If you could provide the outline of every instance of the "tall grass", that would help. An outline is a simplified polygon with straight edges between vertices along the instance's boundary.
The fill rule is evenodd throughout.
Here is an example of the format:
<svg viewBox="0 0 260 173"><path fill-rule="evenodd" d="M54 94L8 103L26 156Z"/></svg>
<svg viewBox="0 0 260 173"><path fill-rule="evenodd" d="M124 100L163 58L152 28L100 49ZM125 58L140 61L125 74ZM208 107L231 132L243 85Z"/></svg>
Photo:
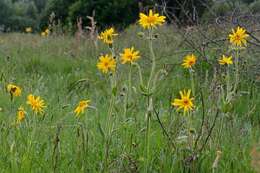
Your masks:
<svg viewBox="0 0 260 173"><path fill-rule="evenodd" d="M158 80L156 92L153 97L154 111L150 119L149 144L148 157L146 150L147 143L146 134L147 127L145 114L147 105L147 97L140 94L138 70L133 66L132 73L132 98L127 106L127 113L125 117L124 102L128 84L128 68L122 65L117 68L120 72L118 79L115 98L110 123L107 118L110 98L112 94L108 77L101 74L96 67L97 59L101 52L108 52L107 48L100 42L97 48L91 41L83 41L79 43L69 36L43 37L27 34L0 34L0 60L0 105L1 109L0 116L0 167L2 172L145 172L204 172L238 172L249 173L254 172L252 165L250 153L254 145L258 142L259 134L259 86L255 80L254 71L255 59L249 51L243 54L244 67L240 69L239 87L239 93L230 105L222 105L219 101L221 87L225 87L224 69L218 65L217 60L225 51L225 46L207 50L208 62L198 55L199 59L194 77L196 90L195 101L196 106L192 118L196 138L200 133L200 137L196 143L195 148L191 148L186 144L184 130L186 125L182 113L178 113L171 105L172 98L177 98L180 90L190 88L190 74L181 67L182 58L188 53L194 51L187 45L183 44L183 37L176 32L177 28L163 27L158 30L158 37L154 42L154 50L157 62L156 71L162 68L166 71ZM120 53L123 48L134 46L141 52L140 66L144 71L143 80L148 81L151 63L148 44L136 34L141 30L134 26L121 33L115 44L115 50ZM35 117L25 102L26 97L30 92L41 96L46 101L47 107L44 114ZM76 118L73 111L80 99L91 99L92 109L88 109L80 119ZM5 87L10 83L14 83L22 87L22 96L11 101ZM22 104L26 109L26 121L19 125L15 124L17 108ZM217 150L222 152L216 167L212 167L217 155ZM111 125L110 140L107 140L107 124ZM195 32L190 35L199 40L199 36ZM104 151L105 147L109 147L107 151L108 159Z"/></svg>

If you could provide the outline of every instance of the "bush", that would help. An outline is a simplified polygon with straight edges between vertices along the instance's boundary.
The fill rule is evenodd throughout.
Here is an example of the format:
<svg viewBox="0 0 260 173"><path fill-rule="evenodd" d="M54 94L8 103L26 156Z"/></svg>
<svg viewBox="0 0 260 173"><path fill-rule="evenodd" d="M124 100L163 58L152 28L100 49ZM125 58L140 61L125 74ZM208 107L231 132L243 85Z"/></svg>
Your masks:
<svg viewBox="0 0 260 173"><path fill-rule="evenodd" d="M210 11L205 12L202 18L203 21L208 21L212 19L213 18L221 16L225 16L226 15L232 11L232 7L230 6L226 3L216 3L211 7Z"/></svg>
<svg viewBox="0 0 260 173"><path fill-rule="evenodd" d="M4 30L7 31L23 31L27 27L32 27L34 30L38 28L39 22L39 18L40 14L33 0L23 1L0 0L0 25L4 26Z"/></svg>
<svg viewBox="0 0 260 173"><path fill-rule="evenodd" d="M8 29L8 24L13 11L12 10L10 4L10 2L5 0L1 0L0 3L0 26L1 24L5 31L6 29L7 27Z"/></svg>
<svg viewBox="0 0 260 173"><path fill-rule="evenodd" d="M214 18L218 17L227 16L233 13L235 9L240 11L243 12L248 12L248 5L244 2L234 1L233 3L221 2L216 2L211 6L210 10L208 10L203 14L202 19L205 22L207 22Z"/></svg>
<svg viewBox="0 0 260 173"><path fill-rule="evenodd" d="M258 0L250 4L250 9L252 13L260 13L260 0Z"/></svg>
<svg viewBox="0 0 260 173"><path fill-rule="evenodd" d="M181 23L181 24L185 24L196 23L198 18L200 18L203 14L206 8L206 7L210 7L212 4L212 0L202 0L198 1L190 0L183 1L177 0L172 0L167 2L167 9L169 9L171 13L172 13L178 18ZM164 5L159 3L161 2L161 0L157 0L160 5Z"/></svg>
<svg viewBox="0 0 260 173"><path fill-rule="evenodd" d="M89 22L86 17L88 16L92 16L93 11L95 11L95 18L98 23L98 26L102 27L106 27L107 25L111 25L123 27L128 25L131 23L135 22L138 16L138 1L128 0L109 0L111 1L103 0L98 0L94 1L86 0L70 0L66 1L60 0L51 0L48 4L44 16L44 20L41 22L46 24L49 15L54 11L56 18L56 20L60 20L63 25L67 25L71 23L75 24L78 17L82 17L85 24Z"/></svg>
<svg viewBox="0 0 260 173"><path fill-rule="evenodd" d="M109 26L115 26L119 28L123 28L134 22L138 19L139 13L139 3L142 3L142 6L149 8L156 6L161 10L163 5L161 0L97 0L66 0L68 1L60 0L51 0L48 4L45 13L44 17L42 21L42 26L46 26L48 21L48 16L54 11L57 20L59 19L63 25L73 24L74 27L78 17L82 17L84 25L85 23L86 25L89 21L86 16L92 16L93 12L95 12L95 18L98 24L97 25L102 28ZM177 1L181 3L179 5L176 0L172 0L167 2L167 10L174 14L179 18L182 23L187 23L188 18L196 20L202 15L205 9L205 5L210 5L212 0L205 0L197 1L189 0L185 3L181 1ZM196 12L196 19L194 19L194 12ZM180 6L184 7L184 10L180 8Z"/></svg>
<svg viewBox="0 0 260 173"><path fill-rule="evenodd" d="M36 28L36 21L30 18L21 16L13 16L11 17L10 18L8 23L8 27L10 27L12 31L24 31L26 27L31 27Z"/></svg>

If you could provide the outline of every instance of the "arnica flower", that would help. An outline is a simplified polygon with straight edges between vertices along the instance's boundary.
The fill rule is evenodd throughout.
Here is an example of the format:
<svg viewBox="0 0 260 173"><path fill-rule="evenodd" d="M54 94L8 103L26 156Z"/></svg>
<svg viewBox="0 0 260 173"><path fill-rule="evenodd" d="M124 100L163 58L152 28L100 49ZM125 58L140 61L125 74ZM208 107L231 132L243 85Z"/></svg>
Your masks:
<svg viewBox="0 0 260 173"><path fill-rule="evenodd" d="M181 98L179 99L174 99L171 104L173 104L171 105L177 107L177 110L183 109L184 110L184 114L185 113L190 110L193 110L194 106L193 102L194 98L190 98L191 92L191 90L188 90L187 93L184 89L184 91L180 91L180 94Z"/></svg>
<svg viewBox="0 0 260 173"><path fill-rule="evenodd" d="M30 27L28 27L25 29L26 33L31 33L32 32L32 28Z"/></svg>
<svg viewBox="0 0 260 173"><path fill-rule="evenodd" d="M103 55L99 57L99 61L97 65L97 67L100 71L104 73L108 73L108 71L110 71L114 72L116 67L116 60L111 56L107 54L105 55Z"/></svg>
<svg viewBox="0 0 260 173"><path fill-rule="evenodd" d="M45 32L41 32L41 36L44 37L46 36L46 33Z"/></svg>
<svg viewBox="0 0 260 173"><path fill-rule="evenodd" d="M82 102L81 100L75 109L74 112L75 113L78 118L81 113L84 113L85 109L89 107L90 100L82 100Z"/></svg>
<svg viewBox="0 0 260 173"><path fill-rule="evenodd" d="M17 97L21 95L21 88L17 86L12 84L8 84L7 89L7 91L11 94L12 98L13 96Z"/></svg>
<svg viewBox="0 0 260 173"><path fill-rule="evenodd" d="M197 59L195 55L193 54L189 54L191 55L187 55L184 59L182 65L184 68L192 68L192 67L196 62Z"/></svg>
<svg viewBox="0 0 260 173"><path fill-rule="evenodd" d="M161 16L157 13L153 13L153 11L151 10L149 10L149 14L147 15L143 13L140 13L140 15L139 24L145 29L155 28L156 26L161 25L165 22L166 17L165 16Z"/></svg>
<svg viewBox="0 0 260 173"><path fill-rule="evenodd" d="M45 31L41 32L41 36L46 37L44 36L48 36L50 34L50 30L48 29L49 28L45 29Z"/></svg>
<svg viewBox="0 0 260 173"><path fill-rule="evenodd" d="M31 106L31 108L36 114L39 113L43 113L43 109L46 107L45 104L44 100L42 100L39 96L35 96L31 94L29 96L28 94L27 100L27 104Z"/></svg>
<svg viewBox="0 0 260 173"><path fill-rule="evenodd" d="M114 37L118 35L115 31L114 28L110 28L108 29L104 30L106 31L101 32L99 36L98 35L98 39L102 40L103 42L110 45L113 44Z"/></svg>
<svg viewBox="0 0 260 173"><path fill-rule="evenodd" d="M17 114L17 123L22 123L20 122L24 121L26 112L25 111L23 107L21 105L18 109Z"/></svg>
<svg viewBox="0 0 260 173"><path fill-rule="evenodd" d="M135 62L136 60L140 58L139 53L139 51L135 51L133 47L131 48L127 48L123 50L125 51L121 54L120 54L122 62L122 64L131 63Z"/></svg>
<svg viewBox="0 0 260 173"><path fill-rule="evenodd" d="M47 28L45 31L45 32L48 36L50 34L50 30Z"/></svg>
<svg viewBox="0 0 260 173"><path fill-rule="evenodd" d="M223 58L218 60L220 65L229 65L233 64L232 57L233 56L228 57L224 55L221 57Z"/></svg>
<svg viewBox="0 0 260 173"><path fill-rule="evenodd" d="M241 47L246 46L247 40L246 40L249 35L247 34L245 29L240 27L237 27L236 30L232 29L232 34L229 34L229 37L230 43L236 46L237 46Z"/></svg>

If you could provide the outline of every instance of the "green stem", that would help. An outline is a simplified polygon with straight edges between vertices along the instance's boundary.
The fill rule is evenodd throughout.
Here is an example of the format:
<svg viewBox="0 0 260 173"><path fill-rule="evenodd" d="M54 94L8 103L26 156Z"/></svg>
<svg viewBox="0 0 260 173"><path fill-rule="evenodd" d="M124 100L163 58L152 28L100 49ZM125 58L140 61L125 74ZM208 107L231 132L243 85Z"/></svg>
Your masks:
<svg viewBox="0 0 260 173"><path fill-rule="evenodd" d="M111 79L111 94L110 103L108 111L108 118L106 124L106 129L107 133L105 143L105 155L104 172L110 172L108 171L109 161L109 148L112 135L113 128L114 124L114 121L112 119L113 107L115 103L115 99L116 97L114 91L113 91L116 86L116 73L113 73ZM110 49L113 57L115 56L114 49L112 46Z"/></svg>
<svg viewBox="0 0 260 173"><path fill-rule="evenodd" d="M152 66L149 79L148 82L147 87L150 93L150 88L151 88L150 86L153 79L156 67L156 61L155 54L153 48L152 33L153 35L153 33L151 29L149 32L149 47L152 59Z"/></svg>
<svg viewBox="0 0 260 173"><path fill-rule="evenodd" d="M132 72L132 64L130 64L130 68L128 78L128 99L131 100L132 94L131 89L132 91L132 74L131 76Z"/></svg>
<svg viewBox="0 0 260 173"><path fill-rule="evenodd" d="M231 90L230 79L230 72L229 67L227 67L226 82L227 87L227 91L225 92L227 92L226 96L226 100L225 101L229 102L231 98L230 99L231 95L229 94L233 94L230 92L232 92Z"/></svg>
<svg viewBox="0 0 260 173"><path fill-rule="evenodd" d="M151 108L152 110L152 98L147 98L149 99L148 101L148 105L150 105L151 107L148 107L147 113L146 116L146 155L145 168L145 172L147 173L149 172L150 158L150 137L151 123L150 125L152 111Z"/></svg>
<svg viewBox="0 0 260 173"><path fill-rule="evenodd" d="M233 90L233 93L235 93L237 89L239 80L239 52L237 49L236 53L235 62L235 82Z"/></svg>
<svg viewBox="0 0 260 173"><path fill-rule="evenodd" d="M160 75L162 75L165 71L166 70L162 69L158 71L155 75L153 82L153 86L152 90L155 90L157 86L156 85L158 82Z"/></svg>
<svg viewBox="0 0 260 173"><path fill-rule="evenodd" d="M130 99L131 101L131 96L132 84L131 82L132 78L132 74L131 76L132 70L132 64L130 64L130 68L128 76L128 86L126 95L124 101L125 102L124 105L124 117L125 119L127 115L128 103Z"/></svg>
<svg viewBox="0 0 260 173"><path fill-rule="evenodd" d="M152 97L153 96L148 96L148 101L146 117L146 153L145 170L147 172L149 172L150 158L150 123L150 119L152 114L153 108L153 102ZM153 48L153 40L152 42L153 36L153 31L151 28L149 31L149 47L152 61L152 65L150 75L147 86L148 91L149 95L150 95L151 91L151 89L154 87L152 86L151 85L153 79L154 81L154 75L156 67L156 61L155 54Z"/></svg>
<svg viewBox="0 0 260 173"><path fill-rule="evenodd" d="M192 69L189 70L190 75L191 85L193 95L195 96L195 90L194 77Z"/></svg>
<svg viewBox="0 0 260 173"><path fill-rule="evenodd" d="M108 118L106 126L107 132L105 147L105 165L104 169L105 171L103 172L110 172L108 171L109 155L109 146L112 134L113 126L112 116L114 101L115 103L115 96L112 94L110 101L110 104L108 112Z"/></svg>
<svg viewBox="0 0 260 173"><path fill-rule="evenodd" d="M133 63L133 65L134 65L138 68L138 72L140 81L140 85L143 86L144 85L143 81L142 72L140 65L137 63Z"/></svg>
<svg viewBox="0 0 260 173"><path fill-rule="evenodd" d="M191 148L192 148L193 142L193 137L191 133L192 125L192 117L189 111L186 116L187 117L186 121L187 119L187 123L188 137L188 143L190 147Z"/></svg>

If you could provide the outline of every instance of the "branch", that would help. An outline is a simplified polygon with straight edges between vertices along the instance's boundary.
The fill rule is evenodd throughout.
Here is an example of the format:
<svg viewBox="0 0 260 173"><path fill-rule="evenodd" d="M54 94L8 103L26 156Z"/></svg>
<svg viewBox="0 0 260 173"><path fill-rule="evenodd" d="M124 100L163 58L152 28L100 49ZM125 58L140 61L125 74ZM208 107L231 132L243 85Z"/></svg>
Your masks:
<svg viewBox="0 0 260 173"><path fill-rule="evenodd" d="M176 149L176 145L175 144L168 133L161 121L159 116L159 112L156 111L154 107L154 111L159 124L160 124L161 129L162 127L163 133L168 139L173 146L174 149Z"/></svg>
<svg viewBox="0 0 260 173"><path fill-rule="evenodd" d="M199 152L200 154L205 147L209 139L216 124L216 121L219 114L219 110L218 109L214 119L212 127L211 127L207 137L206 138L205 142L204 143L200 149Z"/></svg>
<svg viewBox="0 0 260 173"><path fill-rule="evenodd" d="M202 120L200 128L199 133L195 141L195 147L194 147L196 150L198 142L202 135L203 128L205 120L205 105L204 100L203 93L204 92L200 91L201 98L202 110Z"/></svg>

